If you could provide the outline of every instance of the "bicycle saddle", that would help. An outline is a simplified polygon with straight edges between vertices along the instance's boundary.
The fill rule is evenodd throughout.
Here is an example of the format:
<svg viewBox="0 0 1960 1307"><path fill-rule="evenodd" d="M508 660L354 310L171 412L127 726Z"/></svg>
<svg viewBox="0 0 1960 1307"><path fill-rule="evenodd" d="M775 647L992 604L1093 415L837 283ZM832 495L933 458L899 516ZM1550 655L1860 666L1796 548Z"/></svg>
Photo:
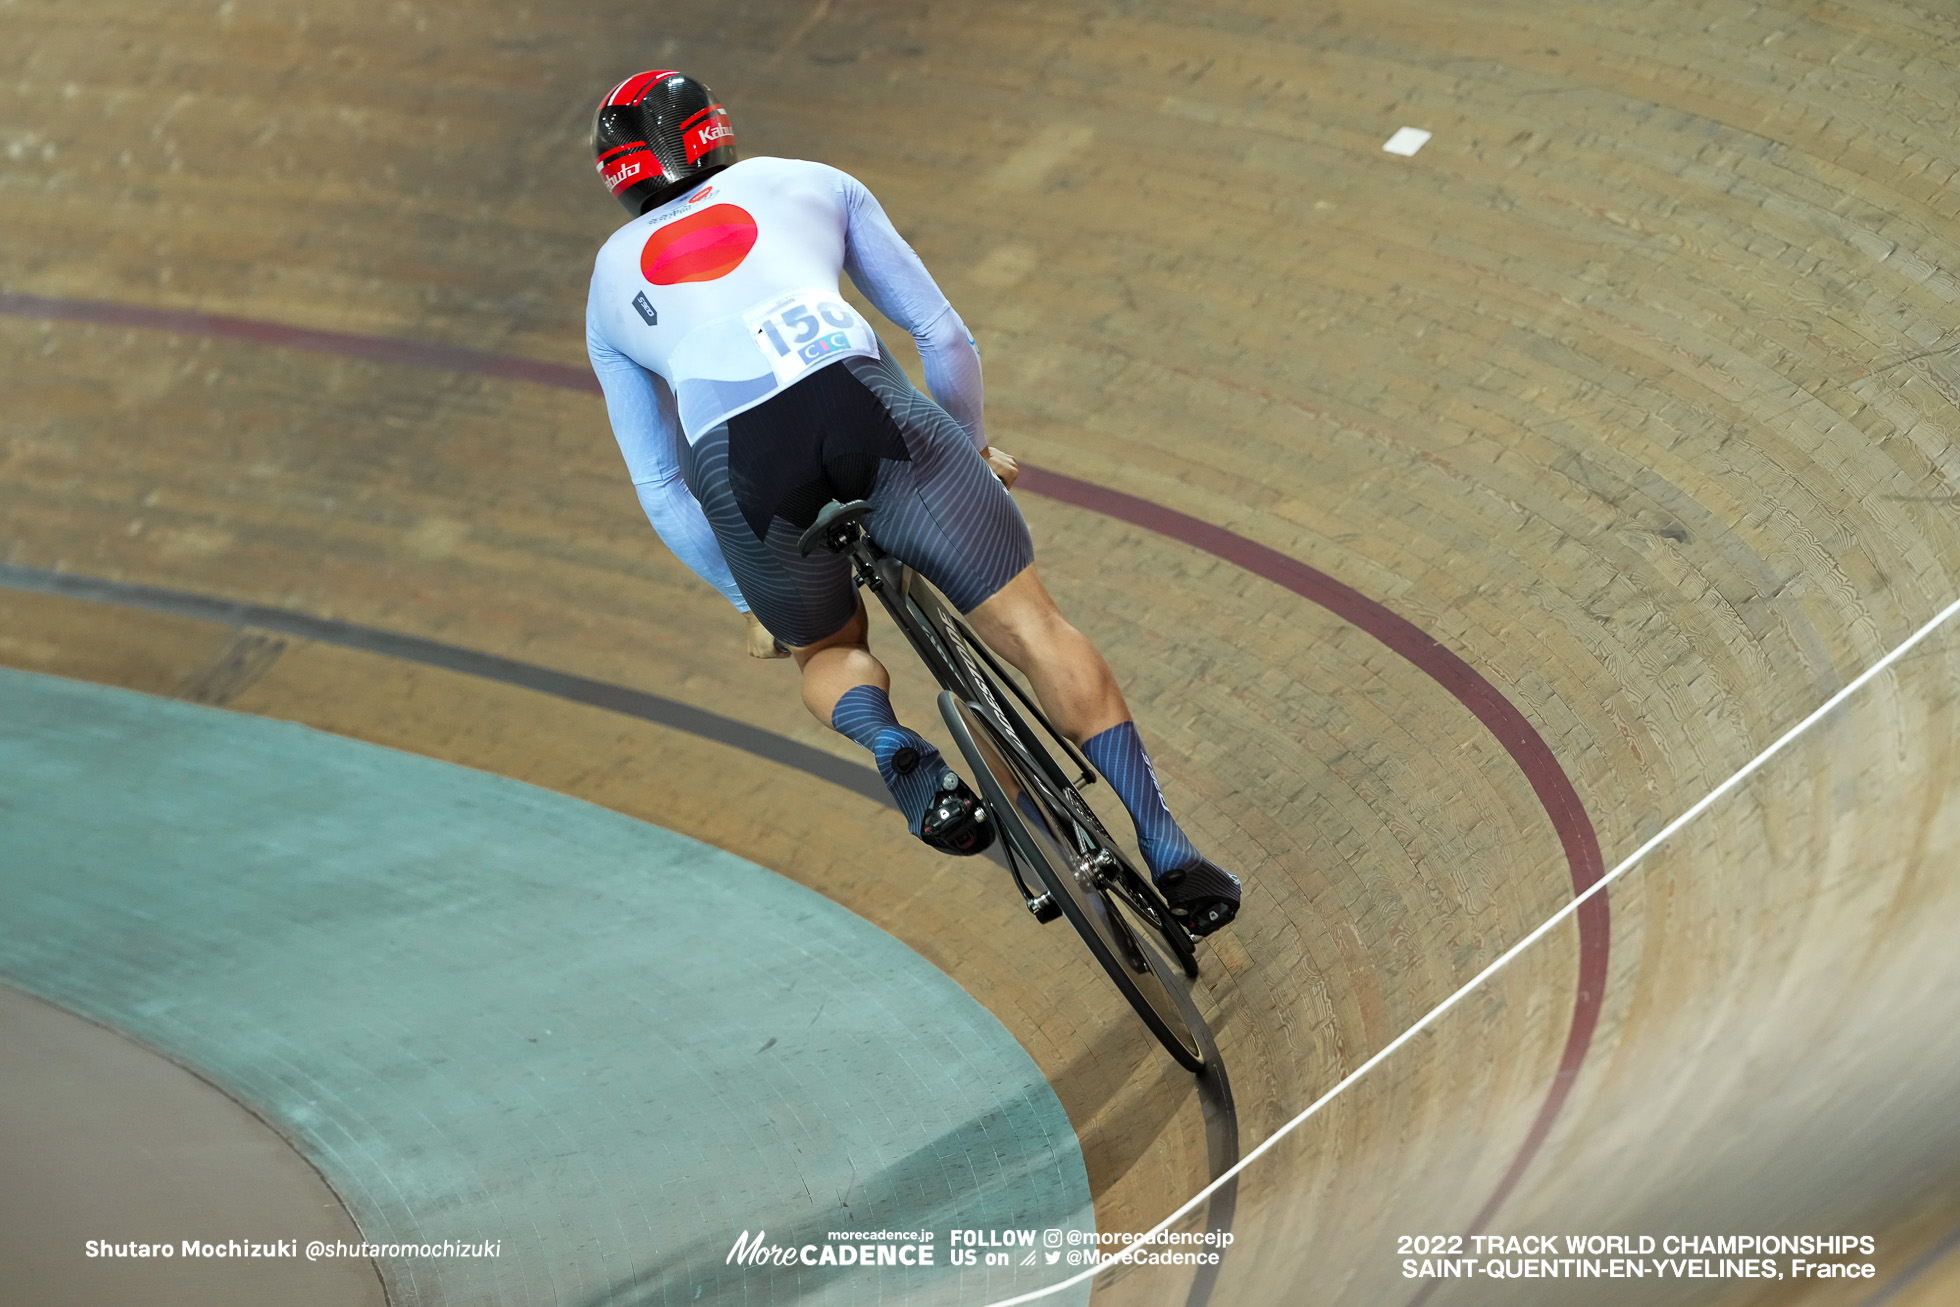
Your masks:
<svg viewBox="0 0 1960 1307"><path fill-rule="evenodd" d="M872 510L869 500L857 500L849 503L830 502L819 513L814 523L800 535L798 545L801 556L808 557L820 547L829 552L841 553L857 540L863 532L859 521Z"/></svg>

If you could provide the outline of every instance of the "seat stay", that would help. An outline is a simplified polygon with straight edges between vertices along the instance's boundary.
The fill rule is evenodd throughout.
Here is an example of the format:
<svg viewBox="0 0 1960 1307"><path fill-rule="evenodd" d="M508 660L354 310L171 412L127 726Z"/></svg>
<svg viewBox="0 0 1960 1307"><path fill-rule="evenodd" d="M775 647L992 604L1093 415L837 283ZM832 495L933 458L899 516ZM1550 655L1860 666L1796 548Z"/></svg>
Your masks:
<svg viewBox="0 0 1960 1307"><path fill-rule="evenodd" d="M977 638L963 616L950 610L929 587L914 593L917 573L876 544L862 520L873 511L869 500L827 503L799 538L799 552L806 557L820 549L850 557L855 584L875 593L943 687L969 700L987 688L962 674L933 631L940 624L959 624L966 644L977 653L994 680L1005 686L1021 706L1081 772L1073 785L1091 785L1097 779L1085 755L1058 730L1042 708L992 650ZM912 620L906 606L916 602L924 612L924 631ZM1055 780L1068 785L1057 767Z"/></svg>
<svg viewBox="0 0 1960 1307"><path fill-rule="evenodd" d="M1097 780L1085 756L1066 738L1000 658L976 636L964 617L950 609L931 587L915 585L918 573L881 551L876 571L880 584L874 588L902 630L922 654L942 688L953 690L964 700L990 701L1001 726L1018 737L1027 731L1020 713L994 699L992 685L1003 685L1024 712L1081 772L1072 783L1045 751L1031 746L1027 751L1057 784L1083 787ZM942 645L935 632L938 625L956 626L985 668L968 674ZM923 623L900 617L900 608L908 603L920 607ZM913 628L922 623L931 651L927 652Z"/></svg>
<svg viewBox="0 0 1960 1307"><path fill-rule="evenodd" d="M913 594L915 573L894 557L886 554L868 537L860 541L852 553L858 584L874 593L942 689L951 689L968 698L973 691L953 658L938 637L928 610L916 615L911 608L915 604L925 611L936 605L936 599L923 591Z"/></svg>
<svg viewBox="0 0 1960 1307"><path fill-rule="evenodd" d="M917 572L884 551L858 522L860 505L831 505L819 519L819 527L849 512L853 538L840 552L849 552L857 585L874 593L941 687L955 692L961 700L986 703L1002 732L1020 746L1023 757L1063 791L1080 790L1098 779L1079 747L1065 737L999 657L978 638L963 617L952 610L929 585L920 585ZM962 645L975 654L983 666L967 671L937 635L941 625L959 630ZM1093 810L1076 794L1072 819L1090 824L1089 841L1109 844L1111 836ZM1031 718L1079 772L1072 782L1048 751L1038 745L1027 725ZM1014 703L1000 702L993 689L996 684L1006 687Z"/></svg>

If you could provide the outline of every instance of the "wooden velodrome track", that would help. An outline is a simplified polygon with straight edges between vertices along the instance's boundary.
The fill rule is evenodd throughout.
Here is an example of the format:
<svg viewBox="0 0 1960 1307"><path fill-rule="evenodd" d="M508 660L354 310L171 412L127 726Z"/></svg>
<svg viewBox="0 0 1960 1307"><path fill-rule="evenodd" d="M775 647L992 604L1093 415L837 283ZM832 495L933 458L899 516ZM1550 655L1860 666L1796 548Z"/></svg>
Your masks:
<svg viewBox="0 0 1960 1307"><path fill-rule="evenodd" d="M1199 995L1231 1073L1240 1141L1256 1144L1960 595L1960 197L1952 9L1904 3L1279 3L930 5L891 0L641 7L10 0L1 9L2 562L280 608L442 642L698 705L857 764L858 753L802 714L787 664L747 661L729 609L664 551L640 517L596 401L578 385L589 256L620 219L583 152L594 97L641 66L686 67L727 101L744 151L828 160L869 184L975 330L986 359L991 434L1036 467L1021 495L1051 588L1116 665L1179 813L1252 883L1243 920L1207 950ZM1943 629L1242 1175L1213 1302L1575 1302L1575 1285L1403 1280L1397 1236L1458 1232L1874 1234L1880 1278L1844 1286L1710 1280L1585 1286L1585 1302L1953 1302L1959 1295L1960 1153L1954 996L1960 976L1958 630ZM335 645L16 589L0 591L0 660L275 715L533 781L700 837L813 887L902 938L990 1007L1042 1065L1080 1132L1103 1230L1143 1230L1211 1178L1218 1124L1058 931L1036 931L992 873L928 856L879 805L702 737L524 689ZM1120 1272L1109 1301L1186 1302L1190 1273ZM1414 158L1380 149L1405 124L1435 133ZM896 696L910 721L933 720L916 676Z"/></svg>

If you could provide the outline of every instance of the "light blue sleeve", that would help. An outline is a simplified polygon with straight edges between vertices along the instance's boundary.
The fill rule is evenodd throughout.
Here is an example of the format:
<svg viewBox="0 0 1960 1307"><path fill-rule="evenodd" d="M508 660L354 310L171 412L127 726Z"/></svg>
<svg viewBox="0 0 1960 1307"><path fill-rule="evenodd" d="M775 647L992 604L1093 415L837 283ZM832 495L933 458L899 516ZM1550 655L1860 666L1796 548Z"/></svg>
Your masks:
<svg viewBox="0 0 1960 1307"><path fill-rule="evenodd" d="M589 306L586 343L591 362L603 390L613 431L643 508L660 538L681 561L744 613L749 611L701 508L684 483L676 450L680 427L673 398L664 381L606 342Z"/></svg>
<svg viewBox="0 0 1960 1307"><path fill-rule="evenodd" d="M978 449L986 449L983 415L983 389L980 357L972 336L917 255L894 228L878 202L861 183L834 169L847 215L845 269L856 286L879 311L914 337L932 397L963 427Z"/></svg>

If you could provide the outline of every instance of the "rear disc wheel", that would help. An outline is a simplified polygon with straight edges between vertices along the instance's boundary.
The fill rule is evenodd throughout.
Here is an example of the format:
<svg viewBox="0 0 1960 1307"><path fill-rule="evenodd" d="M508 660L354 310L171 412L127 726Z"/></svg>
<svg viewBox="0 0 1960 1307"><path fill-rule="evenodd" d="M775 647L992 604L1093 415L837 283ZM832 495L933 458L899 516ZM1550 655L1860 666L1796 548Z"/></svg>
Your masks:
<svg viewBox="0 0 1960 1307"><path fill-rule="evenodd" d="M1112 849L1077 850L1073 845L1078 822L1054 787L1011 738L979 709L946 690L938 700L948 727L980 785L983 800L994 814L1000 834L1031 867L1091 952L1151 1032L1181 1065L1194 1072L1203 1072L1206 1059L1184 1010L1171 989L1174 964L1152 940L1160 933L1112 882L1126 870Z"/></svg>

